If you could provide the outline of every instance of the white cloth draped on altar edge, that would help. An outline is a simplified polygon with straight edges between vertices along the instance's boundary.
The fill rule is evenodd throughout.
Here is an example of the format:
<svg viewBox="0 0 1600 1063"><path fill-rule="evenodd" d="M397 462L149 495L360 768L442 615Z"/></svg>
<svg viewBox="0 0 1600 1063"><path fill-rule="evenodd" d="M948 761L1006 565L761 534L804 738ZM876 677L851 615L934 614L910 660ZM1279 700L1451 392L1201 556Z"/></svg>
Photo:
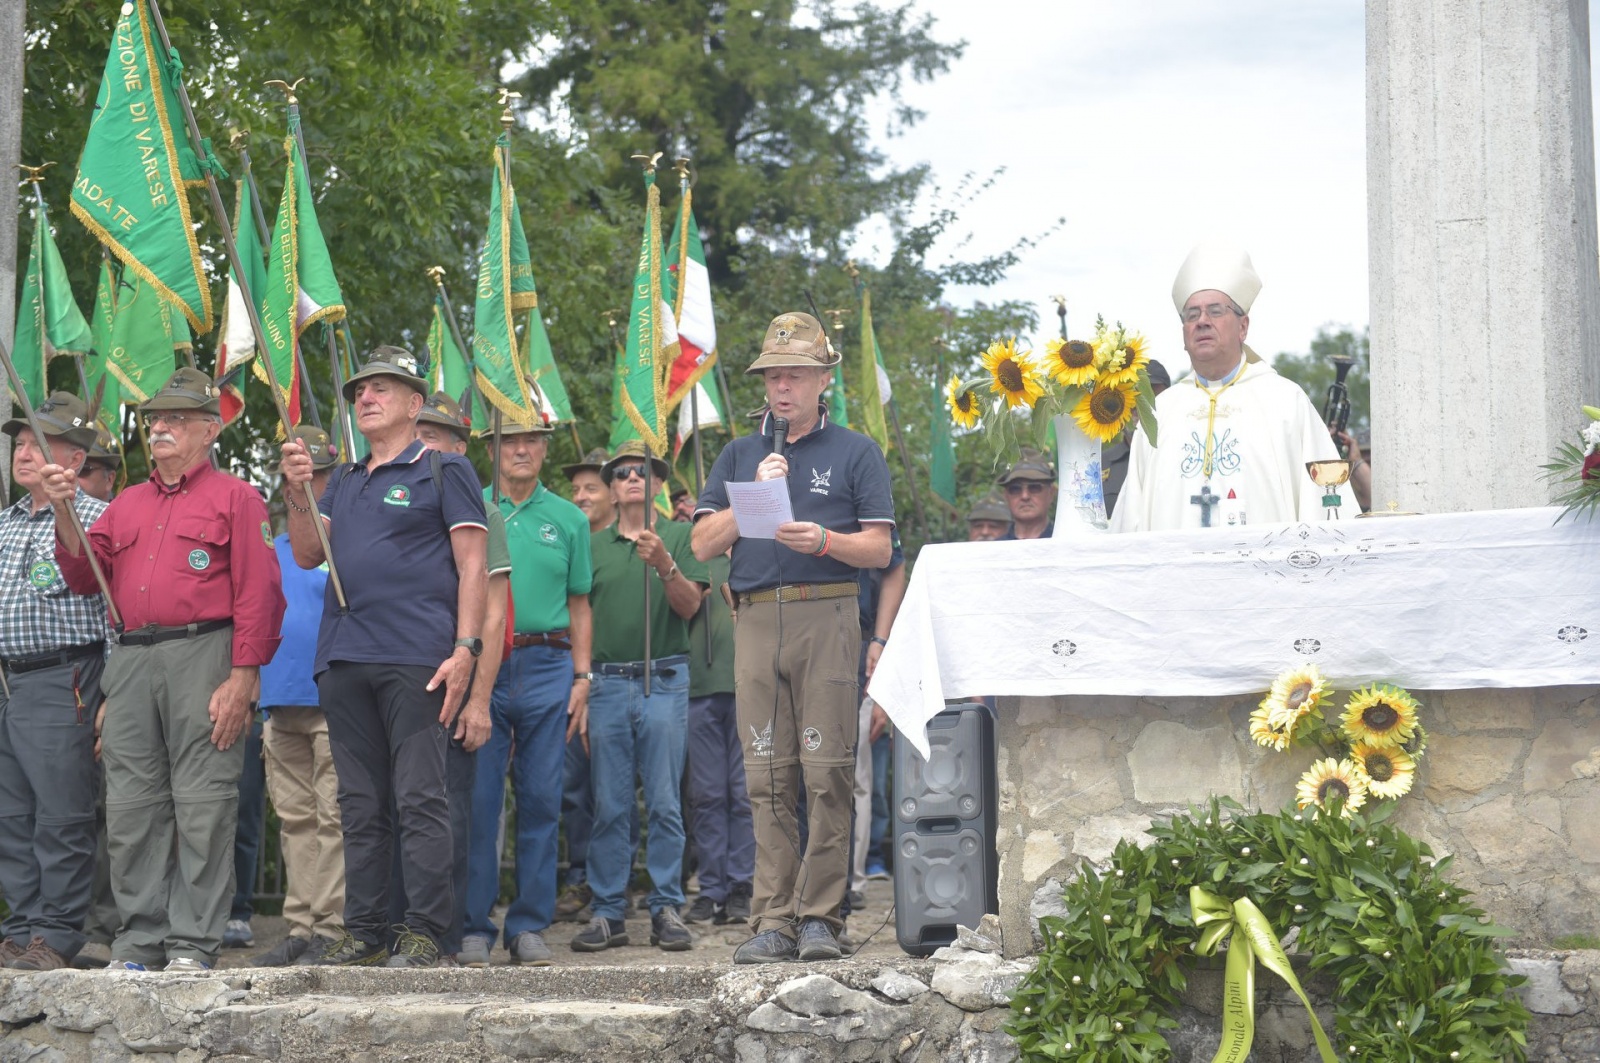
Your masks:
<svg viewBox="0 0 1600 1063"><path fill-rule="evenodd" d="M1338 690L1382 680L1417 690L1600 683L1600 523L1549 508L1317 522L1038 540L924 546L868 692L926 758L926 723L952 698L1062 695L1211 696L1265 692L1279 671L1313 661Z"/></svg>

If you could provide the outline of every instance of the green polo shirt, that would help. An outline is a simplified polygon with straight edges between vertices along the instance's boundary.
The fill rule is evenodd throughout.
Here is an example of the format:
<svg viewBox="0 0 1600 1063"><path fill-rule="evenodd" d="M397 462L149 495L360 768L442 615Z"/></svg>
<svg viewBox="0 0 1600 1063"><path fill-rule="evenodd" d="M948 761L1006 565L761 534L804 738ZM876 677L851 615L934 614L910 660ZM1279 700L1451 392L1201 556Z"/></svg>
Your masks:
<svg viewBox="0 0 1600 1063"><path fill-rule="evenodd" d="M537 634L566 629L570 626L567 596L590 593L592 577L588 520L576 506L539 484L530 497L519 506L503 495L498 508L504 518L512 566L511 581L515 614L515 632L522 634ZM485 499L491 498L491 490L485 489Z"/></svg>
<svg viewBox="0 0 1600 1063"><path fill-rule="evenodd" d="M644 563L638 558L635 543L619 535L617 524L593 533L590 542L593 561L593 584L590 594L594 618L593 661L597 663L622 663L644 660ZM660 578L651 571L651 657L657 659L689 652L688 622L672 611ZM685 578L706 587L711 581L705 564L696 559L690 546L691 525L659 519L655 529Z"/></svg>
<svg viewBox="0 0 1600 1063"><path fill-rule="evenodd" d="M711 594L702 608L690 622L690 697L703 697L721 693L734 694L734 623L732 614L719 588L730 579L730 562L726 555L717 555L705 563L711 578ZM710 658L707 657L707 625L710 632Z"/></svg>

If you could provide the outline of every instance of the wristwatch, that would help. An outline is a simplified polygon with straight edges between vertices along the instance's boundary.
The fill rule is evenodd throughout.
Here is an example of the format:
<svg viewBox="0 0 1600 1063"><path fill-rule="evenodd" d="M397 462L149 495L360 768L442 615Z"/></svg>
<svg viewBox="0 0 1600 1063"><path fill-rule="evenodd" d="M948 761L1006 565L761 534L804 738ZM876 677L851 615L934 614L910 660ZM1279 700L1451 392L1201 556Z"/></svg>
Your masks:
<svg viewBox="0 0 1600 1063"><path fill-rule="evenodd" d="M483 650L483 642L481 638L463 638L455 640L454 646L458 648L463 647L469 649L470 654L475 658L480 656Z"/></svg>
<svg viewBox="0 0 1600 1063"><path fill-rule="evenodd" d="M592 682L597 678L596 673L592 672L579 672L575 671L573 674L574 681L581 680L586 680Z"/></svg>

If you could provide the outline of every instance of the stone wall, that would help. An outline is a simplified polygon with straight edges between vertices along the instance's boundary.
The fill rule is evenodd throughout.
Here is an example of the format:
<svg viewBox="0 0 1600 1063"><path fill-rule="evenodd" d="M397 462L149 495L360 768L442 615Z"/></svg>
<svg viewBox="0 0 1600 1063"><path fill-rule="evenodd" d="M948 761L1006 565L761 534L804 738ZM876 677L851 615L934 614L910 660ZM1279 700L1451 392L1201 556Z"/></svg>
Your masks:
<svg viewBox="0 0 1600 1063"><path fill-rule="evenodd" d="M1309 750L1277 753L1256 746L1248 737L1247 720L1259 697L1171 699L1062 697L1000 699L998 728L1000 905L1008 953L1027 952L1036 916L1047 910L1081 858L1104 861L1120 838L1149 841L1143 830L1152 818L1219 794L1233 797L1253 810L1276 810L1293 801L1295 781L1314 758ZM1479 903L1496 921L1519 932L1511 944L1546 947L1566 934L1600 934L1600 687L1419 692L1429 743L1413 792L1401 801L1395 823L1431 846L1436 855L1454 854L1453 879L1477 893Z"/></svg>

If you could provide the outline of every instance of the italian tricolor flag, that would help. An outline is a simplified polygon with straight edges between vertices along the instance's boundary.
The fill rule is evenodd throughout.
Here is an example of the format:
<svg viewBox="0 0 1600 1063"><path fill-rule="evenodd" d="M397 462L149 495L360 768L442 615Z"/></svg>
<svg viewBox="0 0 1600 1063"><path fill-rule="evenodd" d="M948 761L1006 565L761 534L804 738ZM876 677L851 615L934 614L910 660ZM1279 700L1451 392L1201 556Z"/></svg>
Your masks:
<svg viewBox="0 0 1600 1063"><path fill-rule="evenodd" d="M704 250L692 211L691 192L685 179L679 215L666 256L674 290L673 303L680 353L669 369L667 384L667 409L679 408L674 453L680 450L687 437L697 430L723 426L725 418L713 391L701 383L716 361L716 329Z"/></svg>

